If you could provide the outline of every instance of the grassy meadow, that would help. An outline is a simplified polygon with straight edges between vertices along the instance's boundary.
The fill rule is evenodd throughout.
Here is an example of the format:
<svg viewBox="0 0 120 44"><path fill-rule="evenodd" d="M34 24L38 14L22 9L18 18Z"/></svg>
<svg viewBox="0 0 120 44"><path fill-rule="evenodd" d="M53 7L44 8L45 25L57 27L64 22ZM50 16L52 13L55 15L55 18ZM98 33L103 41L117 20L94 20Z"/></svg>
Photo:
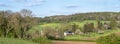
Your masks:
<svg viewBox="0 0 120 44"><path fill-rule="evenodd" d="M38 44L40 43L35 43L31 41L19 39L11 38L0 38L0 44Z"/></svg>

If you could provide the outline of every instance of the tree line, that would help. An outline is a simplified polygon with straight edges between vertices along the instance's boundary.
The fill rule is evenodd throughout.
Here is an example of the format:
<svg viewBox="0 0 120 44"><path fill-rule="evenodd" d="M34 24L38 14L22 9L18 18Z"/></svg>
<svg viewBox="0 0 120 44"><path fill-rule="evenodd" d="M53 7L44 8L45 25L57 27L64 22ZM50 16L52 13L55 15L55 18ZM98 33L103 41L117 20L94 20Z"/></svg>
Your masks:
<svg viewBox="0 0 120 44"><path fill-rule="evenodd" d="M52 16L41 18L39 18L39 22L45 22L49 23L54 22L58 23L63 22L67 22L78 21L91 20L96 20L96 17L98 17L98 19L107 21L111 19L109 18L115 17L116 20L120 20L120 14L119 16L120 12L92 12L90 13L79 13L68 15L60 15Z"/></svg>

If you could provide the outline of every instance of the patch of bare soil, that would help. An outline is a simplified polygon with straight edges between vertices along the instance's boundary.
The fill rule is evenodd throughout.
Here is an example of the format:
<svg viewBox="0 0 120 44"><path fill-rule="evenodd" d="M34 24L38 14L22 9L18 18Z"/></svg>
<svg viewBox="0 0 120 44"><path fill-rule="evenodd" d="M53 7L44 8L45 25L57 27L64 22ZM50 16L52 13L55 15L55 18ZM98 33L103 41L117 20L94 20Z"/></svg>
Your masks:
<svg viewBox="0 0 120 44"><path fill-rule="evenodd" d="M94 42L85 42L73 41L53 41L54 44L97 44Z"/></svg>

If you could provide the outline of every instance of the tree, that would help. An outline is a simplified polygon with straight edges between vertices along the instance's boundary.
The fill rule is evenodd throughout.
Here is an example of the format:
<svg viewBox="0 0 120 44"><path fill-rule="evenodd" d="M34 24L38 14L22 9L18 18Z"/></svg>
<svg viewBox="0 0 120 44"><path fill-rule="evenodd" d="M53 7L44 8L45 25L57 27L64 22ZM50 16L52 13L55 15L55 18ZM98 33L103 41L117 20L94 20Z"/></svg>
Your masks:
<svg viewBox="0 0 120 44"><path fill-rule="evenodd" d="M84 33L86 33L93 32L94 30L94 23L87 23L85 24L84 25L84 31L83 29Z"/></svg>
<svg viewBox="0 0 120 44"><path fill-rule="evenodd" d="M113 16L110 20L110 26L113 30L114 29L117 27L117 22L115 18Z"/></svg>
<svg viewBox="0 0 120 44"><path fill-rule="evenodd" d="M29 10L24 9L22 10L21 10L20 14L22 15L21 24L21 32L22 30L21 35L23 38L27 38L27 31L31 28L33 27L31 26L35 26L37 23L38 22L37 19L36 20L33 16L32 18L32 12Z"/></svg>
<svg viewBox="0 0 120 44"><path fill-rule="evenodd" d="M7 24L9 24L8 19L9 21L9 14L10 16L12 12L6 11L1 11L0 14L0 29L2 30L0 30L2 34L1 35L5 37L7 36L8 32L9 29L7 29L11 27Z"/></svg>
<svg viewBox="0 0 120 44"><path fill-rule="evenodd" d="M20 25L21 21L20 23L21 18L20 20L21 17L19 13L14 13L14 15L12 15L11 20L12 23L11 23L14 30L15 36L19 38L21 38L21 29L20 31L21 27Z"/></svg>
<svg viewBox="0 0 120 44"><path fill-rule="evenodd" d="M73 32L77 31L75 30L78 29L78 25L74 23L72 23L71 27Z"/></svg>
<svg viewBox="0 0 120 44"><path fill-rule="evenodd" d="M98 27L96 28L102 29L102 24L99 20L97 23Z"/></svg>
<svg viewBox="0 0 120 44"><path fill-rule="evenodd" d="M7 27L5 26L5 22L4 21L5 21L4 15L5 16L5 11L0 11L0 31L1 31L1 36L5 36L5 27ZM4 26L5 26L5 27Z"/></svg>

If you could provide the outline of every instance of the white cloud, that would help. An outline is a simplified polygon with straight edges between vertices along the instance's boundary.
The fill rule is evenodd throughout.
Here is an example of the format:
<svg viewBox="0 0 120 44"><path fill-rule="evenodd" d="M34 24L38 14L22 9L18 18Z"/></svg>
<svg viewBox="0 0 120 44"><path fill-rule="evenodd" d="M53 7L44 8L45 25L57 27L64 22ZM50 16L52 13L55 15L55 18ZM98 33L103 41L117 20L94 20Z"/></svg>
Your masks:
<svg viewBox="0 0 120 44"><path fill-rule="evenodd" d="M36 2L47 2L44 0L33 0Z"/></svg>
<svg viewBox="0 0 120 44"><path fill-rule="evenodd" d="M80 6L75 4L70 4L65 6L67 7L65 8L76 8Z"/></svg>
<svg viewBox="0 0 120 44"><path fill-rule="evenodd" d="M28 7L30 7L39 6L43 4L43 3L47 1L45 0L31 0L27 1L28 3L23 6Z"/></svg>
<svg viewBox="0 0 120 44"><path fill-rule="evenodd" d="M39 6L45 2L47 1L45 0L10 0L11 2L15 2L25 4L22 6L27 7Z"/></svg>
<svg viewBox="0 0 120 44"><path fill-rule="evenodd" d="M39 6L43 3L33 3L31 4L32 3L24 5L26 7L31 7L35 6Z"/></svg>
<svg viewBox="0 0 120 44"><path fill-rule="evenodd" d="M15 2L27 2L27 0L10 0L8 1Z"/></svg>
<svg viewBox="0 0 120 44"><path fill-rule="evenodd" d="M0 7L9 7L9 5L2 3L0 3Z"/></svg>
<svg viewBox="0 0 120 44"><path fill-rule="evenodd" d="M10 0L8 1L15 2L45 2L45 0Z"/></svg>

